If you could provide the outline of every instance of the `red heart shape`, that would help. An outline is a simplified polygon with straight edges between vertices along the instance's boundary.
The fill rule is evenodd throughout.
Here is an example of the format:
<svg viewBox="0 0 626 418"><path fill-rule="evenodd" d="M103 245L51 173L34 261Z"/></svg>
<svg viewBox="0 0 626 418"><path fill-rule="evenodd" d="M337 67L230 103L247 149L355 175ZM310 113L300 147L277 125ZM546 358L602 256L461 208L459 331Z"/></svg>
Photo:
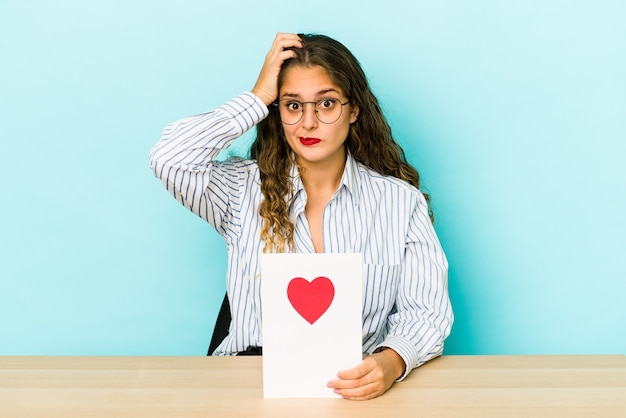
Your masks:
<svg viewBox="0 0 626 418"><path fill-rule="evenodd" d="M325 277L317 277L312 282L300 277L290 280L287 290L287 294L290 301L295 310L306 320L311 324L317 321L327 310L331 304L334 297L334 287L331 281Z"/></svg>

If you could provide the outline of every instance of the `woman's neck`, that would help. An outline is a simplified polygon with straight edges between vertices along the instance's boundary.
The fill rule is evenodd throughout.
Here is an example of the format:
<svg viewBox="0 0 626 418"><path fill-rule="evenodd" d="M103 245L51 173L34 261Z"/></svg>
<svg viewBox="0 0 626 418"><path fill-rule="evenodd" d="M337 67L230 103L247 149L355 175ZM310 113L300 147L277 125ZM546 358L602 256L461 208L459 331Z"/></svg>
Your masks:
<svg viewBox="0 0 626 418"><path fill-rule="evenodd" d="M344 156L342 160L334 161L326 161L322 163L315 163L299 164L300 168L300 176L303 184L308 195L312 192L329 191L333 193L338 189L344 172L346 158Z"/></svg>

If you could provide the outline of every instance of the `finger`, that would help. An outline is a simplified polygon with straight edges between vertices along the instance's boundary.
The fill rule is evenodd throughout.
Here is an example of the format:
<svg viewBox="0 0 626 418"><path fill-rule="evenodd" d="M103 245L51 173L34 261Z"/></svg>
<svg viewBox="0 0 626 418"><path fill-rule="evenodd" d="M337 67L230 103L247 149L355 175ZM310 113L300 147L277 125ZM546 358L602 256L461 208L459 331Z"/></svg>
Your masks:
<svg viewBox="0 0 626 418"><path fill-rule="evenodd" d="M302 40L296 35L291 35L283 37L277 37L274 41L272 48L273 51L281 51L286 48L293 47L302 47Z"/></svg>
<svg viewBox="0 0 626 418"><path fill-rule="evenodd" d="M352 379L340 379L332 380L328 382L327 386L336 389L352 389L369 385L376 382L381 381L382 376L380 376L375 373L369 373L365 375L358 378Z"/></svg>
<svg viewBox="0 0 626 418"><path fill-rule="evenodd" d="M300 38L297 34L291 33L285 33L279 32L275 37L275 41L282 40L300 40Z"/></svg>
<svg viewBox="0 0 626 418"><path fill-rule="evenodd" d="M351 369L344 370L337 373L337 376L341 379L358 379L364 376L373 371L377 364L373 359L369 358L365 358L355 367Z"/></svg>
<svg viewBox="0 0 626 418"><path fill-rule="evenodd" d="M333 392L341 396L345 399L352 400L365 400L374 398L381 395L384 391L383 386L376 382L373 382L366 385L354 388L340 389L335 389Z"/></svg>
<svg viewBox="0 0 626 418"><path fill-rule="evenodd" d="M284 60L295 57L296 54L293 48L301 48L301 45L297 45L285 44L284 46L280 46L276 49L274 49L268 53L268 59L270 63L275 63L280 66Z"/></svg>
<svg viewBox="0 0 626 418"><path fill-rule="evenodd" d="M278 59L283 62L288 59L297 57L296 56L296 52L292 50L284 50L280 52L278 56Z"/></svg>
<svg viewBox="0 0 626 418"><path fill-rule="evenodd" d="M285 60L296 57L296 52L289 48L293 48L296 47L301 48L301 44L284 43L276 46L271 49L267 54L264 66L275 69L273 71L279 71L281 67Z"/></svg>
<svg viewBox="0 0 626 418"><path fill-rule="evenodd" d="M376 382L382 379L376 372L371 372L353 379L346 379L342 378L334 380L328 382L327 386L336 389L352 389L365 386Z"/></svg>

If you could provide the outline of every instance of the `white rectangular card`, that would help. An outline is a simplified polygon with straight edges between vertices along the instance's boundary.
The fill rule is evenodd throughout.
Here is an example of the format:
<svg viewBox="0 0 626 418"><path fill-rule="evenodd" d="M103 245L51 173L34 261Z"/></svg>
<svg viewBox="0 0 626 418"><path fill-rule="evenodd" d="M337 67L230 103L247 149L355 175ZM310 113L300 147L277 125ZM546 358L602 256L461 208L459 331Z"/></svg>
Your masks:
<svg viewBox="0 0 626 418"><path fill-rule="evenodd" d="M340 254L319 253L315 254L261 254L261 281L263 357L263 385L265 398L320 397L339 397L325 384L336 378L337 372L357 366L362 359L362 297L363 279L361 254Z"/></svg>

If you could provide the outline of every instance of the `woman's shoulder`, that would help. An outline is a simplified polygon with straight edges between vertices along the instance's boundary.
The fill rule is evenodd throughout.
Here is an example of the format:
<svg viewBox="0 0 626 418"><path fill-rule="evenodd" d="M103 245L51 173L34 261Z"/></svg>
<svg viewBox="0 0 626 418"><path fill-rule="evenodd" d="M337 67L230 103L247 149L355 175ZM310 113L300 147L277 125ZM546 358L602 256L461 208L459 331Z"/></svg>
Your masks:
<svg viewBox="0 0 626 418"><path fill-rule="evenodd" d="M390 175L384 175L373 169L358 163L358 175L360 186L359 188L362 201L369 202L384 211L393 211L395 213L413 213L417 210L428 217L428 208L429 204L427 198L418 188L406 181Z"/></svg>
<svg viewBox="0 0 626 418"><path fill-rule="evenodd" d="M356 164L358 171L358 176L363 185L370 185L374 187L383 188L393 191L411 194L418 196L422 194L417 188L408 182L399 178L389 175L384 175L373 169L358 162Z"/></svg>

